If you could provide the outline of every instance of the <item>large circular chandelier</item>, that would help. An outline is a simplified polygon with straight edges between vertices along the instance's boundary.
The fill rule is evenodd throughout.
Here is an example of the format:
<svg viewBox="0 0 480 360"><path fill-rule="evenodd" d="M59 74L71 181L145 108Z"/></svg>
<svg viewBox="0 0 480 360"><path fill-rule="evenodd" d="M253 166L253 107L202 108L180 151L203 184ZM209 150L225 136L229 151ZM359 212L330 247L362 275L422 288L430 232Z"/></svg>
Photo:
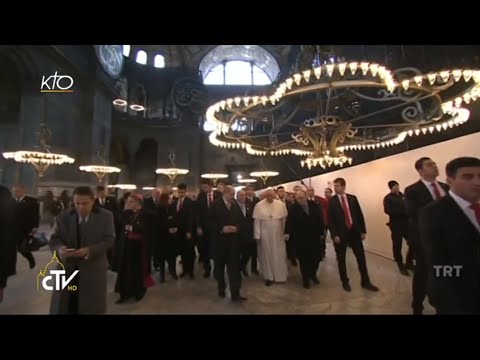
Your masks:
<svg viewBox="0 0 480 360"><path fill-rule="evenodd" d="M5 152L2 154L5 159L12 159L17 162L25 163L30 164L34 166L37 172L39 177L43 177L45 173L49 166L54 165L70 164L74 163L74 159L66 155L62 154L57 154L48 152L44 152L32 151L20 150L22 151L9 152Z"/></svg>
<svg viewBox="0 0 480 360"><path fill-rule="evenodd" d="M219 147L244 150L251 155L268 156L296 155L301 157L301 166L314 167L341 166L352 163L351 152L394 146L404 141L406 137L444 131L467 122L470 112L462 106L476 100L480 94L480 71L469 69L451 69L423 74L416 68L404 68L393 71L377 63L361 62L343 62L326 64L299 72L274 87L271 93L263 96L247 96L230 98L218 102L208 108L206 115L207 121L217 128L209 136L210 143Z"/></svg>

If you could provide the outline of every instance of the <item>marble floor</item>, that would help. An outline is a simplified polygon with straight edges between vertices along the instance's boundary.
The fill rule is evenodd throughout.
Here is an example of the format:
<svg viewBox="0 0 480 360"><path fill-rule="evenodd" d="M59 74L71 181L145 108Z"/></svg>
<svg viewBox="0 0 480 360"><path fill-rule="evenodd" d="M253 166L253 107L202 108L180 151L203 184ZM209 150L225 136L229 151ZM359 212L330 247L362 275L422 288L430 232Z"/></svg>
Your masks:
<svg viewBox="0 0 480 360"><path fill-rule="evenodd" d="M266 287L262 278L254 275L243 279L242 295L249 299L240 304L230 302L228 291L226 300L217 297L216 284L213 278L203 279L200 267L196 264L196 276L194 280L187 279L173 280L167 276L166 283L161 284L157 282L147 293L142 301L116 305L117 294L113 292L115 273L108 272L108 314L279 314L410 314L411 290L412 276L406 277L399 273L394 262L376 255L367 253L367 262L372 282L381 289L377 294L360 288L360 280L355 258L351 249L347 254L348 271L352 292L348 293L343 290L340 282L332 244L328 244L326 259L320 265L318 276L321 283L307 290L302 287L301 278L298 267L290 267L290 275L287 283ZM45 248L35 254L37 261L37 267L30 271L26 260L19 254L18 258L17 275L10 278L5 292L4 301L0 305L0 314L48 314L50 293L36 290L36 277L40 268L50 261L51 253ZM425 314L434 314L433 310L427 303ZM158 273L154 274L158 281Z"/></svg>

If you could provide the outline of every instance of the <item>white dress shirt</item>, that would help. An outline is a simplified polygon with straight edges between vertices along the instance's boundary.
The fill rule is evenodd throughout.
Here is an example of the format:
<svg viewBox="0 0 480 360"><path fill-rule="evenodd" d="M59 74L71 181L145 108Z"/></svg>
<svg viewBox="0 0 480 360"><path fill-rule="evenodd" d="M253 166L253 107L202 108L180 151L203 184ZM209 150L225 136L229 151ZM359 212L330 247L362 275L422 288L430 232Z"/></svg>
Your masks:
<svg viewBox="0 0 480 360"><path fill-rule="evenodd" d="M429 191L433 199L436 200L436 198L432 184L432 182L431 182L427 181L422 178L421 180L427 188ZM437 186L442 197L446 195L445 191L444 190L440 184L436 181L434 181L433 184L434 182Z"/></svg>
<svg viewBox="0 0 480 360"><path fill-rule="evenodd" d="M480 225L477 220L474 210L470 207L471 203L469 202L457 195L451 190L449 192L450 195L461 209L468 218L473 224L480 233Z"/></svg>

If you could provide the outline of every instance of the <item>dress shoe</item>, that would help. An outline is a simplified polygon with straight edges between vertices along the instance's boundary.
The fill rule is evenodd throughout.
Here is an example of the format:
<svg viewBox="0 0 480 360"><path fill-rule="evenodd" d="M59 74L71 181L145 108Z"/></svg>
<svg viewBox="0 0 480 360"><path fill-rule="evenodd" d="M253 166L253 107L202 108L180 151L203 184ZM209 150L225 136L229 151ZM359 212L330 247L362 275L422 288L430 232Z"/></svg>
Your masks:
<svg viewBox="0 0 480 360"><path fill-rule="evenodd" d="M203 275L204 278L209 278L211 273L209 272L211 271L205 271Z"/></svg>
<svg viewBox="0 0 480 360"><path fill-rule="evenodd" d="M321 284L320 283L319 279L315 276L314 276L310 279L314 282L312 283L319 285L317 284Z"/></svg>
<svg viewBox="0 0 480 360"><path fill-rule="evenodd" d="M232 296L231 300L234 302L242 302L247 300L248 299L244 297L239 295L234 295L236 296Z"/></svg>
<svg viewBox="0 0 480 360"><path fill-rule="evenodd" d="M246 269L243 269L241 272L244 277L249 277L249 275Z"/></svg>
<svg viewBox="0 0 480 360"><path fill-rule="evenodd" d="M266 280L265 283L266 286L271 286L273 283L274 282L270 280Z"/></svg>
<svg viewBox="0 0 480 360"><path fill-rule="evenodd" d="M308 280L307 281L303 281L303 286L305 289L309 289L310 288L310 284Z"/></svg>
<svg viewBox="0 0 480 360"><path fill-rule="evenodd" d="M125 303L128 299L125 297L120 297L119 299L115 301L115 304L121 304Z"/></svg>
<svg viewBox="0 0 480 360"><path fill-rule="evenodd" d="M292 259L291 261L291 265L295 267L299 266L298 265L298 263L296 259Z"/></svg>
<svg viewBox="0 0 480 360"><path fill-rule="evenodd" d="M33 257L33 256L28 259L30 269L32 269L36 266L36 262L34 258Z"/></svg>
<svg viewBox="0 0 480 360"><path fill-rule="evenodd" d="M226 293L225 290L218 290L218 296L222 298L225 298L226 297Z"/></svg>
<svg viewBox="0 0 480 360"><path fill-rule="evenodd" d="M404 268L400 268L399 270L401 274L405 276L409 276L410 275L407 269L403 267Z"/></svg>
<svg viewBox="0 0 480 360"><path fill-rule="evenodd" d="M343 283L342 286L345 291L349 292L351 291L351 287L350 287L349 283Z"/></svg>
<svg viewBox="0 0 480 360"><path fill-rule="evenodd" d="M367 290L375 292L379 291L379 288L374 285L373 284L369 282L370 283L362 284L362 288L366 289Z"/></svg>
<svg viewBox="0 0 480 360"><path fill-rule="evenodd" d="M142 300L144 297L146 293L146 290L143 291L135 296L135 300L138 301Z"/></svg>

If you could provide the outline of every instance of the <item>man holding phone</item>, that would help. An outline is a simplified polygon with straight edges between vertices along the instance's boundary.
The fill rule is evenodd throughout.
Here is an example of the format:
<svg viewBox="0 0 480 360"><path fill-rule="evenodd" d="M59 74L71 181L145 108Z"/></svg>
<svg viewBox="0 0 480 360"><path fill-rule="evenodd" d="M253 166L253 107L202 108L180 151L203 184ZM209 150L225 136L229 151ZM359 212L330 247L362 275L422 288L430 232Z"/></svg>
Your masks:
<svg viewBox="0 0 480 360"><path fill-rule="evenodd" d="M112 246L115 239L114 218L110 211L93 206L95 198L91 188L83 186L75 189L73 195L74 209L63 213L57 217L55 229L49 244L50 248L56 251L69 277L75 270L79 271L73 280L73 285L77 285L77 291L59 290L54 290L52 296L50 314L101 314L106 312L107 274L108 265L106 253Z"/></svg>

